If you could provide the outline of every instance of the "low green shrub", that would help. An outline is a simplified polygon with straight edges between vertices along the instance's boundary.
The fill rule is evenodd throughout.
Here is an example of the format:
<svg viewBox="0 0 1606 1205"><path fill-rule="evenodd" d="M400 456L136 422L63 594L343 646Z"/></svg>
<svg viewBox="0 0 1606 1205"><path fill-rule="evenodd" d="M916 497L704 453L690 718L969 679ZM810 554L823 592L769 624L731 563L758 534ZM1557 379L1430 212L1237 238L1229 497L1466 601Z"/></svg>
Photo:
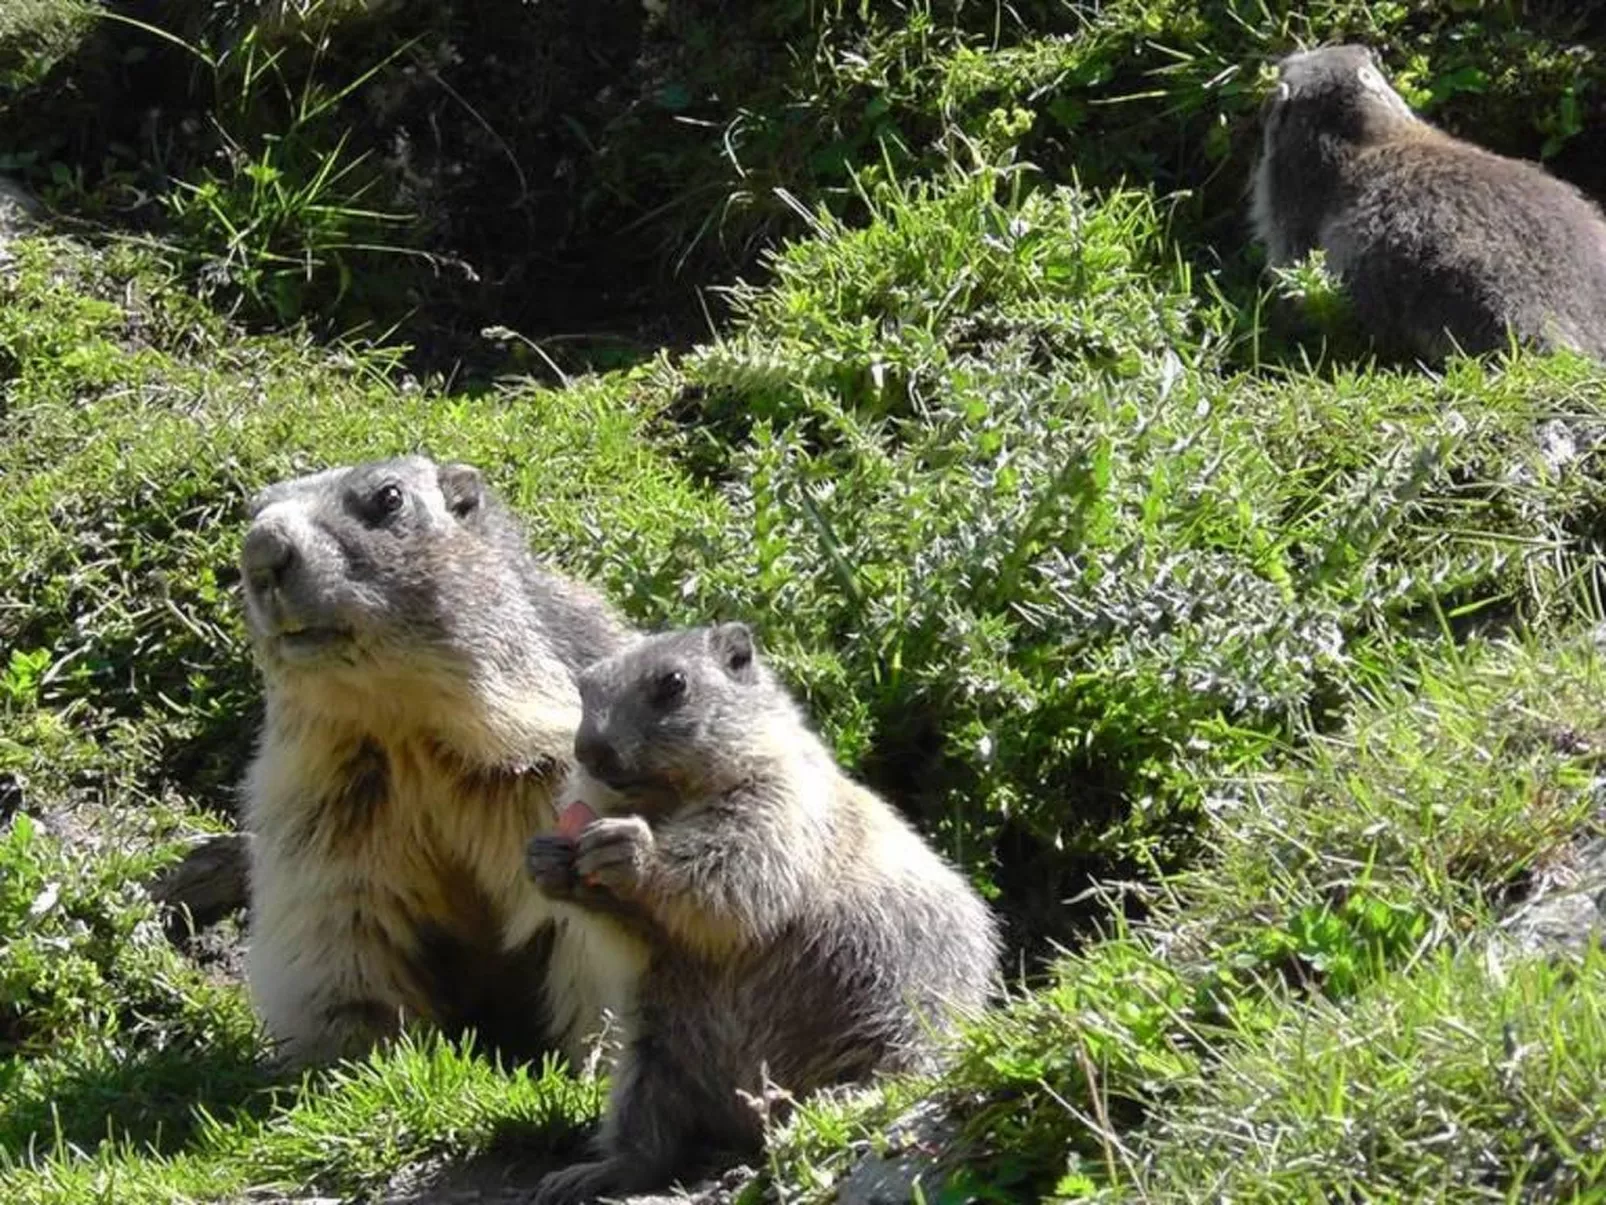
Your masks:
<svg viewBox="0 0 1606 1205"><path fill-rule="evenodd" d="M0 14L0 96L13 91L19 92L38 82L85 35L95 16L93 6L86 0L11 0Z"/></svg>
<svg viewBox="0 0 1606 1205"><path fill-rule="evenodd" d="M261 1083L255 1063L262 1050L251 1013L240 994L189 963L170 944L140 883L163 858L177 815L171 807L131 816L121 825L96 813L92 838L82 832L84 812L56 814L51 832L21 812L0 828L0 1088L0 1149L18 1156L53 1133L59 1142L92 1143L110 1134L158 1144L180 1141L193 1130L196 1104L237 1101Z"/></svg>

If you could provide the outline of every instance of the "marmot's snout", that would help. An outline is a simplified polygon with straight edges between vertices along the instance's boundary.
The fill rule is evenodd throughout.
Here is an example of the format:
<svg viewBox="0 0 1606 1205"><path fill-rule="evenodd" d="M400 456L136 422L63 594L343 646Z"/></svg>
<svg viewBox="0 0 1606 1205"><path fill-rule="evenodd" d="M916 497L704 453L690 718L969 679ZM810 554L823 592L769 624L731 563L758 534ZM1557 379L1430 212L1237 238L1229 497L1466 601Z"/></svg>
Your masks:
<svg viewBox="0 0 1606 1205"><path fill-rule="evenodd" d="M601 732L597 724L588 718L582 721L575 738L574 749L576 760L592 777L609 786L619 786L625 775L623 762L616 748Z"/></svg>
<svg viewBox="0 0 1606 1205"><path fill-rule="evenodd" d="M242 551L242 571L249 588L259 595L265 595L278 588L285 573L294 562L297 554L294 542L275 522L268 521L253 524L247 534Z"/></svg>
<svg viewBox="0 0 1606 1205"><path fill-rule="evenodd" d="M260 513L248 530L241 550L241 570L247 602L246 615L256 637L287 660L304 660L322 655L351 638L351 626L338 615L339 609L317 564L321 551L314 531L281 505Z"/></svg>

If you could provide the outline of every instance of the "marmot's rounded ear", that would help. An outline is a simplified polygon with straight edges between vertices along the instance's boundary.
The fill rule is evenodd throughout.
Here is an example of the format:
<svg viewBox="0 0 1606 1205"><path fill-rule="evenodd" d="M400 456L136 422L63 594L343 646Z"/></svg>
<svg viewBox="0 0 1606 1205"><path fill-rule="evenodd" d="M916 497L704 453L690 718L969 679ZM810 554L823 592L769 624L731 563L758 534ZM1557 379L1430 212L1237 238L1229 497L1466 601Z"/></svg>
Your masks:
<svg viewBox="0 0 1606 1205"><path fill-rule="evenodd" d="M288 495L287 482L276 482L260 489L249 499L247 506L249 518L254 519L265 509Z"/></svg>
<svg viewBox="0 0 1606 1205"><path fill-rule="evenodd" d="M476 468L468 464L454 463L439 466L437 477L447 508L455 517L462 518L476 510L482 503L484 492L483 474Z"/></svg>
<svg viewBox="0 0 1606 1205"><path fill-rule="evenodd" d="M751 631L745 623L733 621L717 625L711 632L712 643L727 674L736 680L749 681L755 676L754 660L755 646Z"/></svg>

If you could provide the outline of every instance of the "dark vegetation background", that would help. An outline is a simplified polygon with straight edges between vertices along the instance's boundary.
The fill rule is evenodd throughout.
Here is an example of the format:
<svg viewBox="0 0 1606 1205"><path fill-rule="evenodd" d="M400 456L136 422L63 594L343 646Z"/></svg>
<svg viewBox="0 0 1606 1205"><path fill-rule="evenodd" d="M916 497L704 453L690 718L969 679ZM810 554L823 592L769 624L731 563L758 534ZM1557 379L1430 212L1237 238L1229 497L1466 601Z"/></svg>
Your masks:
<svg viewBox="0 0 1606 1205"><path fill-rule="evenodd" d="M382 5L368 22L348 16L356 4L313 5L304 25L263 29L257 4L175 3L116 3L86 37L68 15L6 45L0 159L69 211L136 230L176 235L200 279L257 321L311 320L327 332L398 333L423 367L492 366L479 330L501 324L537 340L559 363L607 364L704 335L725 310L701 288L758 268L764 247L806 228L790 198L862 221L855 173L908 179L945 163L959 139L984 137L996 112L1019 116L1006 139L1049 179L1102 188L1126 182L1169 198L1169 232L1191 263L1223 272L1235 301L1252 296L1240 202L1256 139L1252 118L1271 60L1301 43L1358 38L1377 45L1410 98L1444 126L1503 153L1540 158L1590 192L1604 187L1602 66L1593 47L1606 30L1602 3L1197 3L939 2L554 0Z"/></svg>

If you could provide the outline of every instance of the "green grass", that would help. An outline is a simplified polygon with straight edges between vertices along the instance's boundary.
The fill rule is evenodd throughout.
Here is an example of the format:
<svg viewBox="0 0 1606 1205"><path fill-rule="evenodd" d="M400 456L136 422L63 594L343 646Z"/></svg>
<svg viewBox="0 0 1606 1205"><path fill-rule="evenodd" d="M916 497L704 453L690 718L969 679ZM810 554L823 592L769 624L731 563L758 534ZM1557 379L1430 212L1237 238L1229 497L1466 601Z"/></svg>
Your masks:
<svg viewBox="0 0 1606 1205"><path fill-rule="evenodd" d="M295 1084L261 1088L219 1118L201 1112L177 1143L170 1135L144 1141L115 1131L98 1144L44 1129L37 1145L10 1147L0 1157L0 1178L11 1200L32 1205L89 1201L152 1202L229 1199L247 1190L300 1191L311 1185L348 1195L380 1190L401 1171L447 1154L460 1161L509 1149L536 1160L574 1151L577 1126L595 1115L599 1105L596 1081L582 1083L554 1068L504 1070L465 1050L434 1040L401 1040L381 1056Z"/></svg>
<svg viewBox="0 0 1606 1205"><path fill-rule="evenodd" d="M1491 977L1472 960L1437 959L1411 976L1384 981L1343 1010L1319 1003L1213 1067L1207 1082L1160 1127L1137 1156L1134 1180L1153 1196L1230 1194L1238 1199L1307 1199L1317 1194L1393 1194L1402 1200L1495 1194L1565 1200L1598 1188L1606 1169L1598 1079L1606 1038L1602 1006L1606 970L1597 951L1575 968L1530 961Z"/></svg>
<svg viewBox="0 0 1606 1205"><path fill-rule="evenodd" d="M1312 1200L1349 1192L1370 1199L1434 1199L1481 1190L1499 1199L1543 1181L1550 1199L1567 1199L1600 1175L1603 961L1594 950L1581 959L1520 958L1485 935L1492 914L1574 833L1599 824L1598 769L1603 728L1602 664L1592 641L1551 646L1479 645L1433 661L1363 706L1345 727L1244 775L1215 782L1207 826L1209 864L1169 880L1141 925L1114 924L1104 939L1057 961L1049 983L1018 996L966 1038L956 1068L936 1091L966 1120L959 1167L927 1181L935 1200L1020 1199L1029 1192L1139 1200ZM828 1199L819 1169L841 1163L840 1149L897 1113L897 1093L809 1111L776 1142L780 1179L807 1200Z"/></svg>
<svg viewBox="0 0 1606 1205"><path fill-rule="evenodd" d="M22 89L42 78L55 61L69 52L77 40L84 36L94 17L92 6L83 0L12 0L0 14L0 94L13 89Z"/></svg>
<svg viewBox="0 0 1606 1205"><path fill-rule="evenodd" d="M0 14L0 159L94 228L10 245L0 289L0 1199L23 1202L247 1200L257 1190L366 1199L442 1169L517 1158L528 1175L571 1152L602 1087L552 1067L514 1073L422 1035L304 1083L273 1080L222 933L178 950L143 885L199 834L228 829L258 704L235 599L237 540L255 488L316 466L413 450L478 463L524 518L539 554L601 585L642 625L747 618L844 763L890 796L987 891L1010 927L1010 999L966 1034L946 1076L815 1101L775 1135L753 1198L815 1201L914 1104L936 1102L959 1127L925 1200L1568 1199L1591 1192L1602 1162L1601 955L1519 956L1489 936L1500 917L1598 831L1606 703L1598 641L1606 370L1568 356L1454 362L1435 375L1371 365L1319 264L1263 280L1244 242L1241 193L1265 57L1301 38L1369 37L1415 101L1497 147L1543 155L1589 184L1603 70L1587 39L1598 17L1557 6L1155 3L672 6L662 18L507 4L471 28L461 5L323 41L309 31L278 41L204 5L176 16L166 39L65 2L34 0ZM596 312L628 324L662 260L724 284L724 323L689 349L642 356L658 328L631 332L633 367L595 373L563 349ZM432 271L468 229L499 287L464 291ZM386 330L408 312L432 348L327 336L361 321ZM468 346L474 371L429 373ZM325 338L283 327L312 314Z"/></svg>

